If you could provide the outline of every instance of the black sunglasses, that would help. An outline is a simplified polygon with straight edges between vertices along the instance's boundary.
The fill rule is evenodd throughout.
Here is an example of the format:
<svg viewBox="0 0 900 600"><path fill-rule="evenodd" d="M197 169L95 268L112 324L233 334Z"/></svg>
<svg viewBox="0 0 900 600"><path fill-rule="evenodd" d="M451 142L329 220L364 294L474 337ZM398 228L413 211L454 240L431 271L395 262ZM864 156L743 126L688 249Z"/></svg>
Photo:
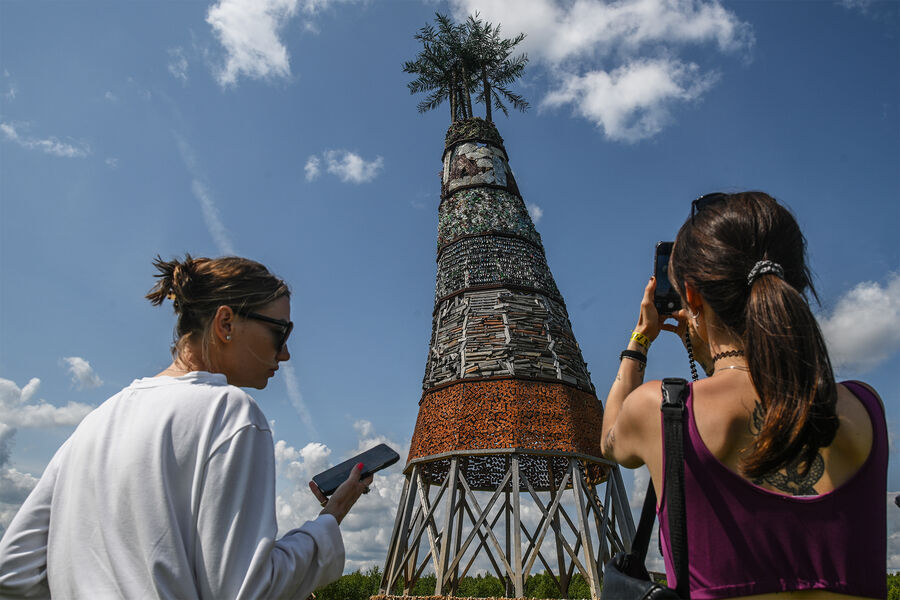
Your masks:
<svg viewBox="0 0 900 600"><path fill-rule="evenodd" d="M275 325L279 328L279 336L276 341L276 349L279 353L283 349L292 331L294 325L293 322L274 318L241 308L234 310L239 315L244 317L261 321Z"/></svg>
<svg viewBox="0 0 900 600"><path fill-rule="evenodd" d="M728 198L730 194L720 193L711 193L699 197L692 202L691 207L691 224L694 225L694 219L695 215L712 204L722 201Z"/></svg>

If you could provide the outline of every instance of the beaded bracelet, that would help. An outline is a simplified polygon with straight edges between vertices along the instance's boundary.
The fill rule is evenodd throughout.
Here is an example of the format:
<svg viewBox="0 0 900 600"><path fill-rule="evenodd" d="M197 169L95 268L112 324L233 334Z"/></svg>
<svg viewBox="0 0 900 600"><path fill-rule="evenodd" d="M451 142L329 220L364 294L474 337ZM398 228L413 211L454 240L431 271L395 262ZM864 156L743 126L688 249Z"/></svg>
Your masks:
<svg viewBox="0 0 900 600"><path fill-rule="evenodd" d="M646 350L649 350L651 344L651 340L646 336L634 330L631 335L630 340L637 342L640 345Z"/></svg>

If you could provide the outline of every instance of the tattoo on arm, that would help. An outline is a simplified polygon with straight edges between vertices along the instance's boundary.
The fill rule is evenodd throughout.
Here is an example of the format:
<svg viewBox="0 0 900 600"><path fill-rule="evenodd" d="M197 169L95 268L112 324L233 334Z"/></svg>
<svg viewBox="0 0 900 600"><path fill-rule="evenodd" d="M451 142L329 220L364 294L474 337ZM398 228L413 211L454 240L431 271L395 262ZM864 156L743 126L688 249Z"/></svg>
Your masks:
<svg viewBox="0 0 900 600"><path fill-rule="evenodd" d="M607 452L611 452L613 448L615 441L615 426L613 426L608 433L606 437L606 441L605 446Z"/></svg>

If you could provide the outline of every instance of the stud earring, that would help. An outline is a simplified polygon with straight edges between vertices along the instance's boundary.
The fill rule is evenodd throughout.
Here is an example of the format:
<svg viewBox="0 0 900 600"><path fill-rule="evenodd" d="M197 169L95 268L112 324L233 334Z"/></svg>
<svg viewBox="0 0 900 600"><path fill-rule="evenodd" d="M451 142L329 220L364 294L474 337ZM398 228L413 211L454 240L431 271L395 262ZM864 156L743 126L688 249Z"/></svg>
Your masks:
<svg viewBox="0 0 900 600"><path fill-rule="evenodd" d="M229 341L231 340L231 335L226 335L226 340Z"/></svg>

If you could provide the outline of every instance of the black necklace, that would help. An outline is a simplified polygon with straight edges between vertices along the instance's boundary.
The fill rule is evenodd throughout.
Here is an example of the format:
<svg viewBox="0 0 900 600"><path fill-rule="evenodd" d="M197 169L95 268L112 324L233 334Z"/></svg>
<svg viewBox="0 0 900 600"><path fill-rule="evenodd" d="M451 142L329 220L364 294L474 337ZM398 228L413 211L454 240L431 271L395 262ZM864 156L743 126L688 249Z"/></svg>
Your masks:
<svg viewBox="0 0 900 600"><path fill-rule="evenodd" d="M723 358L730 357L744 356L744 350L728 350L715 354L712 358L713 363Z"/></svg>

